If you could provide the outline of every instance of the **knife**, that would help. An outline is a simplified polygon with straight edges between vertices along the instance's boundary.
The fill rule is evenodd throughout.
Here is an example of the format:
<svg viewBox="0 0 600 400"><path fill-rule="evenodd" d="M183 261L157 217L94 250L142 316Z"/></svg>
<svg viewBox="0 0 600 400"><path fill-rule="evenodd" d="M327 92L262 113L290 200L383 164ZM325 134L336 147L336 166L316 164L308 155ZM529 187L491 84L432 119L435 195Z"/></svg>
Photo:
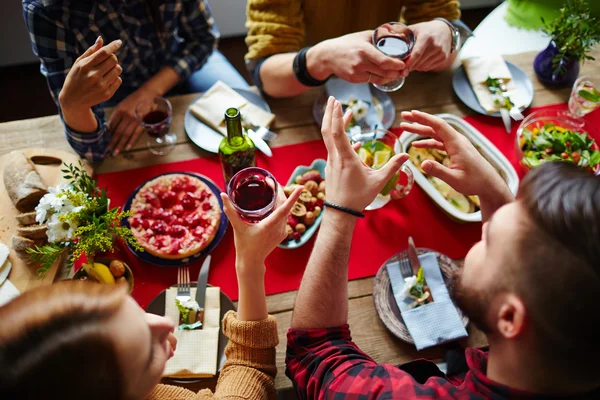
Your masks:
<svg viewBox="0 0 600 400"><path fill-rule="evenodd" d="M409 237L408 242L408 250L407 248L408 259L412 268L414 276L417 276L420 268L420 263L414 241L412 237Z"/></svg>
<svg viewBox="0 0 600 400"><path fill-rule="evenodd" d="M272 152L267 143L262 139L258 133L251 129L247 129L247 135L251 138L255 145L258 150L259 150L269 157L272 157Z"/></svg>
<svg viewBox="0 0 600 400"><path fill-rule="evenodd" d="M197 286L196 295L195 299L198 304L200 308L200 315L199 319L204 325L204 312L206 293L207 285L207 281L209 273L211 259L211 255L208 255L205 259L200 270L199 276L197 282Z"/></svg>

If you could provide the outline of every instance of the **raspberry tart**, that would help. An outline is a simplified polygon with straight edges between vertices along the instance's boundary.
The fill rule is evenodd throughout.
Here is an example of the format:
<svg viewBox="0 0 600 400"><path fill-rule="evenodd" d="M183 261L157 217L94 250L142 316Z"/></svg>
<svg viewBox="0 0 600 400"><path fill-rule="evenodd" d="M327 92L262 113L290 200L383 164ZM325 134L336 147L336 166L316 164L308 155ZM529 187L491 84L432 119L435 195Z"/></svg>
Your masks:
<svg viewBox="0 0 600 400"><path fill-rule="evenodd" d="M165 259L177 260L190 257L206 248L214 239L217 233L221 216L221 209L217 198L208 186L197 177L186 174L168 174L156 178L146 183L138 192L132 202L131 209L132 215L129 219L132 232L142 247L149 253L154 256Z"/></svg>

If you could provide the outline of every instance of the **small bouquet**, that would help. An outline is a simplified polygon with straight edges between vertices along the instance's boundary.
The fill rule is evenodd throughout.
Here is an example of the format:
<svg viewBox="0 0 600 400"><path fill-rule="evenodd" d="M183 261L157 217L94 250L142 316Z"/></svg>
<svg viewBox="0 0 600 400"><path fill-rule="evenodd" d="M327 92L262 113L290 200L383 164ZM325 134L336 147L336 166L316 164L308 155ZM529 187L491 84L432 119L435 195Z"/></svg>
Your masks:
<svg viewBox="0 0 600 400"><path fill-rule="evenodd" d="M48 244L31 248L27 250L31 260L40 263L41 267L37 270L38 278L42 279L57 260L68 254L66 265L68 272L72 268L74 261L83 255L87 257L89 263L93 263L93 258L97 252L112 252L115 240L119 238L130 244L139 251L143 250L127 227L120 227L120 221L124 218L130 216L130 212L124 212L118 207L110 209L109 202L104 189L99 189L96 182L87 173L79 161L79 166L67 165L61 171L70 183L48 188L49 193L42 197L36 209L36 222L40 224L46 224Z"/></svg>
<svg viewBox="0 0 600 400"><path fill-rule="evenodd" d="M344 112L348 109L352 110L352 118L348 126L348 130L351 134L356 131L356 133L360 133L363 128L371 128L367 126L363 126L367 115L369 110L370 105L366 102L361 100L356 100L351 96L348 102L342 103L344 110Z"/></svg>
<svg viewBox="0 0 600 400"><path fill-rule="evenodd" d="M178 328L181 330L193 330L198 329L202 327L203 313L204 311L200 308L198 303L194 300L189 300L183 303L176 299L175 302L180 314L179 324Z"/></svg>
<svg viewBox="0 0 600 400"><path fill-rule="evenodd" d="M409 309L415 308L434 301L430 290L426 283L423 269L421 266L416 276L405 278L405 284L400 295L405 298L413 299L414 301L406 307Z"/></svg>

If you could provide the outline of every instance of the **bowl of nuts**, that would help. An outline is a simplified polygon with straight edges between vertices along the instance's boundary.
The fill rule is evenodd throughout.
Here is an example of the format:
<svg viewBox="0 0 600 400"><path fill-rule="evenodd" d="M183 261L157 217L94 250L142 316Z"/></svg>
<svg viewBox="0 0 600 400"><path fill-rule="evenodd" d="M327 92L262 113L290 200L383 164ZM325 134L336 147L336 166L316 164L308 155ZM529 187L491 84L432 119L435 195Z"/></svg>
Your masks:
<svg viewBox="0 0 600 400"><path fill-rule="evenodd" d="M294 249L303 245L313 236L321 222L322 216L323 204L325 200L325 173L326 161L322 159L317 159L309 166L300 166L295 169L284 189L285 196L291 195L297 185L303 185L304 189L288 216L288 221L287 228L288 236L278 247L288 249Z"/></svg>
<svg viewBox="0 0 600 400"><path fill-rule="evenodd" d="M92 263L84 263L75 273L72 279L85 281L98 282L103 284L122 285L127 285L129 289L129 293L133 291L134 283L133 274L129 266L120 260L113 258L98 258Z"/></svg>

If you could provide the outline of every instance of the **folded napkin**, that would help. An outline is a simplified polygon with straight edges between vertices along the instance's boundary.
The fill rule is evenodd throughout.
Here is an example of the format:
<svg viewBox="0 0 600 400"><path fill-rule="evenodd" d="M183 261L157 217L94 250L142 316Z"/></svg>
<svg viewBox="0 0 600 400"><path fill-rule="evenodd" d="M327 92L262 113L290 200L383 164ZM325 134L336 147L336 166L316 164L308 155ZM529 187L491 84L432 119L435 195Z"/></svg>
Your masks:
<svg viewBox="0 0 600 400"><path fill-rule="evenodd" d="M477 57L465 59L462 62L469 80L475 94L480 104L487 113L499 112L500 108L494 101L495 95L490 92L485 82L490 77L496 79L504 79L507 89L507 95L515 106L519 108L526 106L526 93L516 85L508 68L502 56L498 55L497 56Z"/></svg>
<svg viewBox="0 0 600 400"><path fill-rule="evenodd" d="M239 109L245 121L253 125L261 127L268 127L273 122L275 115L248 101L241 95L221 81L217 81L206 93L190 106L190 112L199 119L215 130L225 135L227 134L224 113L228 108L233 107Z"/></svg>
<svg viewBox="0 0 600 400"><path fill-rule="evenodd" d="M217 365L220 323L220 289L216 287L207 287L206 291L204 324L203 329L195 330L182 330L176 329L174 333L178 340L176 353L167 363L163 376L174 378L190 378L195 377L199 378L212 377L217 373ZM176 326L179 325L179 312L175 303L177 288L171 288L166 291L165 315L173 320ZM191 297L195 299L196 289L191 287Z"/></svg>
<svg viewBox="0 0 600 400"><path fill-rule="evenodd" d="M434 346L468 336L458 312L449 295L442 276L436 255L431 253L418 256L423 270L426 282L431 291L434 301L413 309L407 309L408 305L412 303L413 299L401 296L404 285L404 279L401 274L399 262L395 261L386 265L395 299L400 309L403 320L418 350Z"/></svg>
<svg viewBox="0 0 600 400"><path fill-rule="evenodd" d="M0 307L4 305L20 295L20 291L14 286L10 280L5 280L0 286Z"/></svg>

